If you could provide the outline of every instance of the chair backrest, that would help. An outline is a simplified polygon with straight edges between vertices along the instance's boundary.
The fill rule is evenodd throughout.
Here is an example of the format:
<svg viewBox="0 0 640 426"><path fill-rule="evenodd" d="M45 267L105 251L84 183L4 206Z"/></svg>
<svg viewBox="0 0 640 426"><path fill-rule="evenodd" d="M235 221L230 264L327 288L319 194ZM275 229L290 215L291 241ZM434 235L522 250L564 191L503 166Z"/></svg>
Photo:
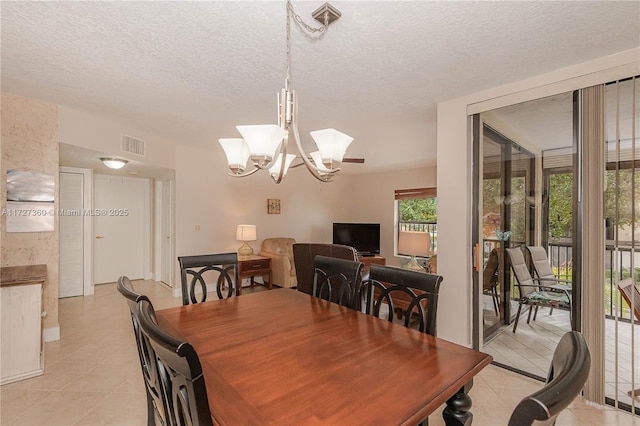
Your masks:
<svg viewBox="0 0 640 426"><path fill-rule="evenodd" d="M534 285L533 279L526 264L524 256L520 247L514 248L507 248L506 251L509 257L510 263L515 276L520 293L520 297L524 297L536 290L535 287L527 287Z"/></svg>
<svg viewBox="0 0 640 426"><path fill-rule="evenodd" d="M314 260L314 277L312 295L316 297L321 298L355 309L359 309L360 305L357 300L361 285L361 274L363 263L349 260L317 255Z"/></svg>
<svg viewBox="0 0 640 426"><path fill-rule="evenodd" d="M204 378L198 355L191 345L168 334L157 325L154 309L148 300L141 300L137 306L138 313L142 335L153 349L165 396L169 402L170 410L169 425L212 425L212 421Z"/></svg>
<svg viewBox="0 0 640 426"><path fill-rule="evenodd" d="M216 254L185 256L178 257L181 271L182 300L184 305L206 301L207 297L207 292L205 276L211 275L209 281L216 280L215 286L218 298L221 299L232 296L235 288L236 294L239 294L238 266L238 257L237 253L224 253L220 254ZM199 294L200 300L198 300L198 289L200 290ZM199 283L199 287L195 286Z"/></svg>
<svg viewBox="0 0 640 426"><path fill-rule="evenodd" d="M297 290L308 294L312 294L314 274L313 262L316 256L320 255L328 257L339 258L354 261L358 261L357 252L353 247L335 244L317 243L297 243L293 245L293 252L297 282Z"/></svg>
<svg viewBox="0 0 640 426"><path fill-rule="evenodd" d="M527 246L527 250L529 251L531 258L535 274L541 279L545 278L552 279L557 279L550 265L547 254L546 250L541 246Z"/></svg>
<svg viewBox="0 0 640 426"><path fill-rule="evenodd" d="M512 426L537 425L554 425L556 418L580 393L585 384L589 374L591 362L589 349L582 334L576 331L572 331L565 334L560 340L554 352L546 384L542 389L524 398L516 407L512 414L508 424Z"/></svg>
<svg viewBox="0 0 640 426"><path fill-rule="evenodd" d="M372 264L369 273L369 278L363 285L360 296L364 298L365 313L380 317L383 305L388 306L388 321L393 322L397 314L396 308L401 308L405 327L411 327L411 322L417 317L419 330L436 337L437 306L439 289L443 276L398 268Z"/></svg>
<svg viewBox="0 0 640 426"><path fill-rule="evenodd" d="M167 423L168 404L161 389L161 383L153 349L143 337L141 332L137 306L138 302L143 300L149 302L147 296L140 294L135 291L129 278L125 276L121 276L117 282L117 289L126 299L129 306L141 367L147 395L148 406L150 404L148 416L152 416L157 415L165 425L171 423ZM149 419L153 421L153 416Z"/></svg>
<svg viewBox="0 0 640 426"><path fill-rule="evenodd" d="M618 282L618 287L622 295L626 302L632 309L636 318L640 323L640 292L636 286L635 286L632 278L628 278Z"/></svg>
<svg viewBox="0 0 640 426"><path fill-rule="evenodd" d="M483 273L483 289L488 289L495 285L499 280L498 274L499 264L499 259L497 249L494 248L490 253L486 264Z"/></svg>

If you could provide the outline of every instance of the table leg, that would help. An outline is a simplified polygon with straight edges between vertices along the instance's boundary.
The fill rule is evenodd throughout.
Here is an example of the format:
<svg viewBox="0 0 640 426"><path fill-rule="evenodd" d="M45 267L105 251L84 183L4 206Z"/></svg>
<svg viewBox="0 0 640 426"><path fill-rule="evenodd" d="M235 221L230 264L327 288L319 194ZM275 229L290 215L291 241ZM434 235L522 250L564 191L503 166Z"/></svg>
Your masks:
<svg viewBox="0 0 640 426"><path fill-rule="evenodd" d="M447 406L443 412L443 418L447 426L471 425L473 416L470 411L472 404L471 398L469 397L468 393L473 384L473 379L466 384L452 397L447 402Z"/></svg>

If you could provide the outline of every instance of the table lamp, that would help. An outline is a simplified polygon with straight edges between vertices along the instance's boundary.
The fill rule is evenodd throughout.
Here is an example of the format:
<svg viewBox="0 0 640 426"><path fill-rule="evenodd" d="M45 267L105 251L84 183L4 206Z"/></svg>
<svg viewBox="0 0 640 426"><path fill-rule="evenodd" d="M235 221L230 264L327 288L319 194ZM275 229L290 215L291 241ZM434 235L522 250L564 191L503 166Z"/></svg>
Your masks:
<svg viewBox="0 0 640 426"><path fill-rule="evenodd" d="M426 269L417 263L416 256L428 256L430 253L430 235L428 232L406 231L400 231L398 239L398 253L411 255L411 260L406 264L402 268L424 272Z"/></svg>
<svg viewBox="0 0 640 426"><path fill-rule="evenodd" d="M256 241L256 225L249 225L243 224L241 225L237 225L236 238L238 241L242 241L243 245L238 249L238 254L242 256L248 256L253 254L254 252L253 248L246 242L251 241Z"/></svg>

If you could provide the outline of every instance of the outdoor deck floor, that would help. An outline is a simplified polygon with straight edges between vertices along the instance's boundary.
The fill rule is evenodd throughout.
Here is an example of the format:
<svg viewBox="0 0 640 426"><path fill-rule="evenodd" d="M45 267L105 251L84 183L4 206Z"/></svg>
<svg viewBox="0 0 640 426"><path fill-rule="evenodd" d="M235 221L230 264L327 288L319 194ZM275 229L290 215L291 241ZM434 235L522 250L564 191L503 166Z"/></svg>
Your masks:
<svg viewBox="0 0 640 426"><path fill-rule="evenodd" d="M549 308L540 308L536 321L526 324L527 314L522 314L516 332L512 333L513 325L503 327L495 337L484 345L483 351L493 356L495 362L542 377L546 377L554 350L562 335L570 330L569 312L557 309L549 316ZM606 397L631 405L633 400L626 393L633 388L640 389L640 324L635 323L632 335L632 327L630 323L605 319L605 344L606 348L605 363ZM485 302L485 312L492 313L491 300ZM635 397L635 407L640 409L640 397ZM618 342L616 346L616 327ZM632 346L636 347L632 355ZM632 384L632 376L636 377Z"/></svg>

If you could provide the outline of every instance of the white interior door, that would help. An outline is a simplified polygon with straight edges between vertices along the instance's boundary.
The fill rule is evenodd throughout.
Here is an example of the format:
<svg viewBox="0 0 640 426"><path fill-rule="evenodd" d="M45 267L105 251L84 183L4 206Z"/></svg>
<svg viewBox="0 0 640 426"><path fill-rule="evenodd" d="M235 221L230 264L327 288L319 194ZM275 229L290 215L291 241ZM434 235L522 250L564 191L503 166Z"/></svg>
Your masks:
<svg viewBox="0 0 640 426"><path fill-rule="evenodd" d="M172 258L172 250L171 237L172 233L171 196L171 181L161 181L162 190L161 211L162 211L161 224L161 236L162 240L161 245L161 270L160 281L171 286Z"/></svg>
<svg viewBox="0 0 640 426"><path fill-rule="evenodd" d="M94 182L94 280L95 284L114 282L122 275L126 275L131 279L143 279L145 267L145 247L149 232L149 209L147 208L149 196L149 181L145 179L122 178L96 175Z"/></svg>
<svg viewBox="0 0 640 426"><path fill-rule="evenodd" d="M83 267L84 261L83 222L83 197L84 175L80 173L59 172L59 179L59 206L60 212L65 213L59 215L60 232L59 237L59 298L78 296L83 295L84 284L83 279L84 271Z"/></svg>

